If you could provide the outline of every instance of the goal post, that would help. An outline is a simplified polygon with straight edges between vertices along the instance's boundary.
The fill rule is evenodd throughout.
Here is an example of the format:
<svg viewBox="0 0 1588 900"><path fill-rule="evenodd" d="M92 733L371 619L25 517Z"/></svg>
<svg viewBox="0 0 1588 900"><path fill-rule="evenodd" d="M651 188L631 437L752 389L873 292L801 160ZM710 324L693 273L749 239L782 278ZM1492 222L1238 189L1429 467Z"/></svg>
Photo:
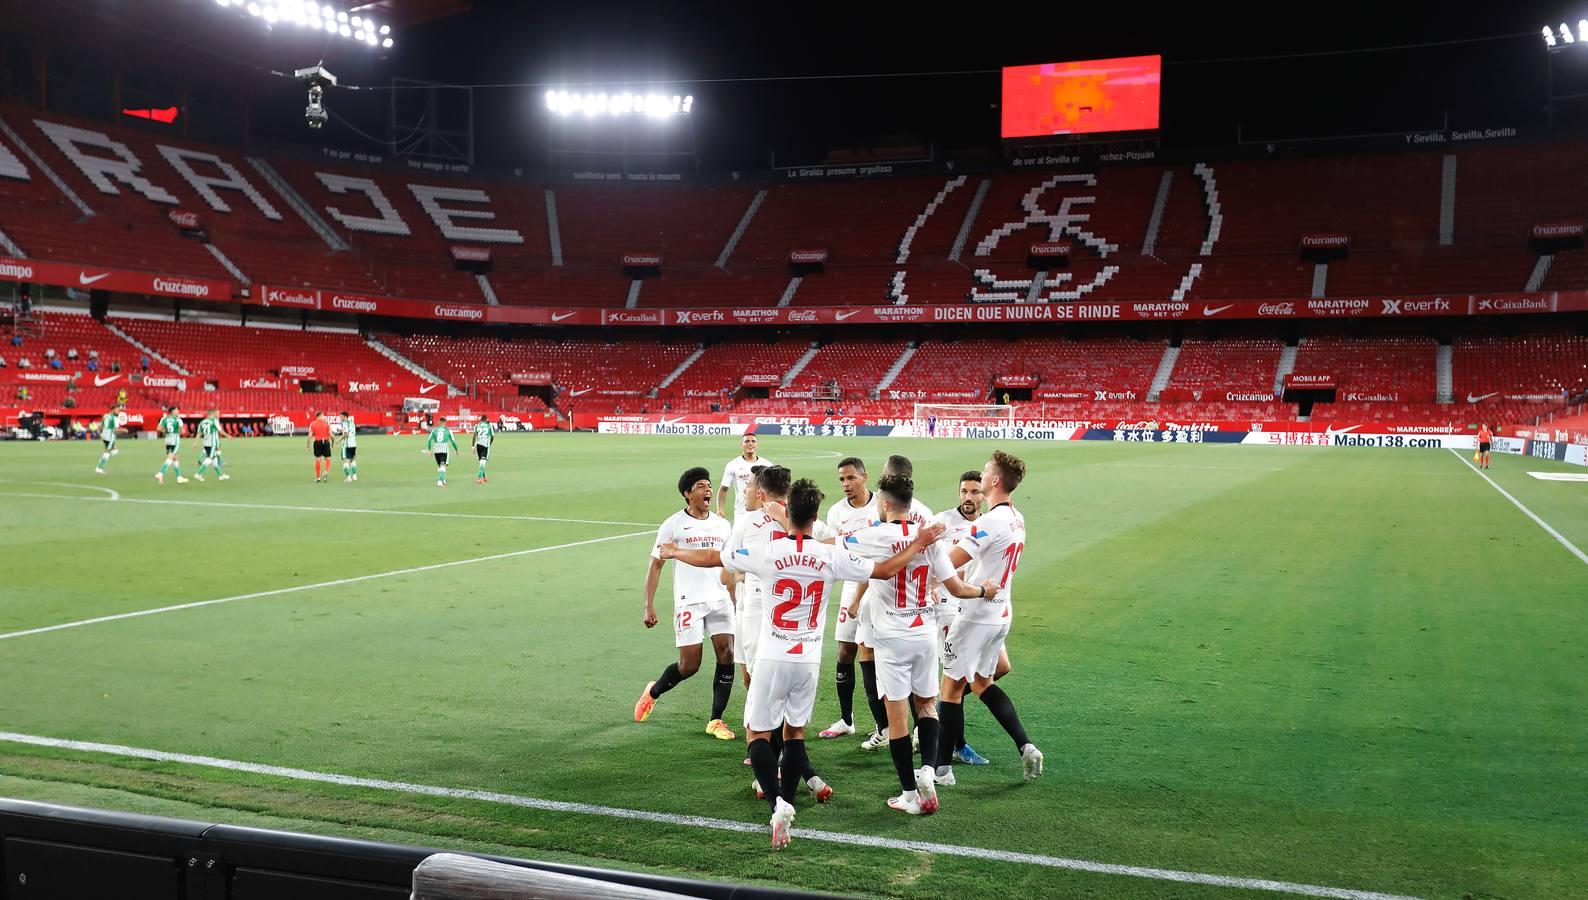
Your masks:
<svg viewBox="0 0 1588 900"><path fill-rule="evenodd" d="M1004 404L955 404L915 403L914 408L915 435L929 437L948 436L953 432L959 432L967 425L1012 425L1014 418L1014 407Z"/></svg>
<svg viewBox="0 0 1588 900"><path fill-rule="evenodd" d="M1014 406L1003 404L953 404L915 403L914 408L914 420L925 423L934 418L938 421L987 421L1012 422L1014 418Z"/></svg>

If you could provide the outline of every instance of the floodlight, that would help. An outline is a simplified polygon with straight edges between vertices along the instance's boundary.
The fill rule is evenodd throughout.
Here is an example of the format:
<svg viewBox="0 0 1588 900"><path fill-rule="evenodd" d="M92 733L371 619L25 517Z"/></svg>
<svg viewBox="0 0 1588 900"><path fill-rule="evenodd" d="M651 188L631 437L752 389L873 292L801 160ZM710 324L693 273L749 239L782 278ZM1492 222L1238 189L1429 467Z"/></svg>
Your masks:
<svg viewBox="0 0 1588 900"><path fill-rule="evenodd" d="M1570 44L1574 43L1574 37L1569 27L1566 23L1562 23L1559 28L1561 40L1566 44Z"/></svg>
<svg viewBox="0 0 1588 900"><path fill-rule="evenodd" d="M382 46L385 48L391 48L393 45L393 41L390 37L383 39Z"/></svg>

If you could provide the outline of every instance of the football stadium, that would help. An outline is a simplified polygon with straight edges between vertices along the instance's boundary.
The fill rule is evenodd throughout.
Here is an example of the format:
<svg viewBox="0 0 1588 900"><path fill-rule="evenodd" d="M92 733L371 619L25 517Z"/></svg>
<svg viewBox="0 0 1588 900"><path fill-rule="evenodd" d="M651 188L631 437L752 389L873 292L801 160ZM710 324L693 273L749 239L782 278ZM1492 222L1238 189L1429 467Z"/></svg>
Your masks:
<svg viewBox="0 0 1588 900"><path fill-rule="evenodd" d="M946 26L923 9L815 11L440 0L7 0L0 67L0 899L1058 897L1573 898L1588 884L1588 104L1588 6L1349 10L1294 29L1192 11L1032 10Z"/></svg>

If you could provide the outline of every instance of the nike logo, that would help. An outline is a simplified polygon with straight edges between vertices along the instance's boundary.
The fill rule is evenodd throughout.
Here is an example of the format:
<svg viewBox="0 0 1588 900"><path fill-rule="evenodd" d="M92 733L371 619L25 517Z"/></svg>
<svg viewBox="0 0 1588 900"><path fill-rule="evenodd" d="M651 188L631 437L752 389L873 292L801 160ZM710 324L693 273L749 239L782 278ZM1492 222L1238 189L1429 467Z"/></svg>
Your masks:
<svg viewBox="0 0 1588 900"><path fill-rule="evenodd" d="M426 395L437 388L442 386L438 384L433 384L429 385L420 385L419 391L422 395Z"/></svg>
<svg viewBox="0 0 1588 900"><path fill-rule="evenodd" d="M1213 316L1228 309L1232 308L1234 304L1223 305L1225 306L1213 307L1209 307L1205 306L1202 311L1204 316Z"/></svg>
<svg viewBox="0 0 1588 900"><path fill-rule="evenodd" d="M570 396L577 397L589 393L595 389L586 389L570 390Z"/></svg>
<svg viewBox="0 0 1588 900"><path fill-rule="evenodd" d="M578 314L574 312L568 312L566 313L555 313L551 314L550 318L552 322L559 322L574 316Z"/></svg>
<svg viewBox="0 0 1588 900"><path fill-rule="evenodd" d="M835 319L838 321L843 321L855 315L859 314L862 310L851 310L851 311L835 313Z"/></svg>
<svg viewBox="0 0 1588 900"><path fill-rule="evenodd" d="M1326 427L1326 437L1331 437L1335 435L1344 434L1354 431L1362 426L1360 425L1354 425L1339 429L1335 429L1331 427Z"/></svg>
<svg viewBox="0 0 1588 900"><path fill-rule="evenodd" d="M1480 402L1494 396L1498 395L1500 392L1496 391L1490 393L1479 395L1468 394L1467 401L1470 404Z"/></svg>
<svg viewBox="0 0 1588 900"><path fill-rule="evenodd" d="M111 272L93 276L90 276L84 273L79 273L79 279L80 285L87 286L110 276Z"/></svg>
<svg viewBox="0 0 1588 900"><path fill-rule="evenodd" d="M94 381L95 387L102 387L117 380L122 376L118 375L114 375L107 377L95 375Z"/></svg>

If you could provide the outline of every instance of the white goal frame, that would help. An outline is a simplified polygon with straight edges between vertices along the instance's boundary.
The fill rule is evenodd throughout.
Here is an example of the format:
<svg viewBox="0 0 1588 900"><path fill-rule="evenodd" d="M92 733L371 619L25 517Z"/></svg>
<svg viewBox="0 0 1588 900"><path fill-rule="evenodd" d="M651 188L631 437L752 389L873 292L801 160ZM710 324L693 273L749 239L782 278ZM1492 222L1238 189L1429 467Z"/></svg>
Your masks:
<svg viewBox="0 0 1588 900"><path fill-rule="evenodd" d="M914 406L913 415L917 434L921 436L932 436L945 435L949 428L962 426L968 423L979 423L1009 425L1014 422L1014 406L1005 404L950 404L917 402Z"/></svg>

